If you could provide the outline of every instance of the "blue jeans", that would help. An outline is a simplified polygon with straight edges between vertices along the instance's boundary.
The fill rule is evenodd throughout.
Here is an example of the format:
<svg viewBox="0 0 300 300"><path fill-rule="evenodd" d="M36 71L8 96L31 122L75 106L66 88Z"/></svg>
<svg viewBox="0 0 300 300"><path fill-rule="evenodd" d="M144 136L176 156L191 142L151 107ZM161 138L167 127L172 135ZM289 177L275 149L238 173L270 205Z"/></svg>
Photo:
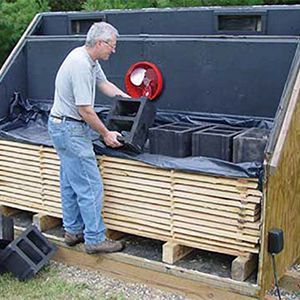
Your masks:
<svg viewBox="0 0 300 300"><path fill-rule="evenodd" d="M60 160L60 184L64 229L71 234L84 233L85 244L95 244L105 240L105 226L101 214L102 207L103 187L102 179L100 175L91 139L89 135L89 128L87 124L73 121L53 119L50 115L48 123L48 130L53 143Z"/></svg>

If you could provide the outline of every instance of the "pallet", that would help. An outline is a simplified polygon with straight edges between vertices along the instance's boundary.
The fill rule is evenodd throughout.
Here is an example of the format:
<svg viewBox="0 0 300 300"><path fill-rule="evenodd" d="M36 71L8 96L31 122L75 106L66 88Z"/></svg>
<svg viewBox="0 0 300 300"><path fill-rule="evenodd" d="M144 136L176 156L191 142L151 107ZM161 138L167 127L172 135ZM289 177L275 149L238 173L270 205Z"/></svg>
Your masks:
<svg viewBox="0 0 300 300"><path fill-rule="evenodd" d="M251 254L256 255L259 250L261 221L260 216L260 206L262 194L258 189L258 179L244 178L233 178L187 173L182 171L161 169L136 161L104 156L97 156L98 161L104 184L104 198L103 217L108 229L141 236L163 241L175 249L181 248L173 252L185 253L183 249L194 248L246 258ZM53 148L0 140L0 204L60 218L62 216L59 183L59 160Z"/></svg>

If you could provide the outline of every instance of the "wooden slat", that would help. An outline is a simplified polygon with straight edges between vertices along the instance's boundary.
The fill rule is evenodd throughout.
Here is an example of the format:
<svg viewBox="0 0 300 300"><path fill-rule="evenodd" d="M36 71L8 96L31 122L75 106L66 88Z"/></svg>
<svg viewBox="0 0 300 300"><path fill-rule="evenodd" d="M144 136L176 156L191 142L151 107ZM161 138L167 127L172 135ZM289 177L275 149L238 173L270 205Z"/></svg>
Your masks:
<svg viewBox="0 0 300 300"><path fill-rule="evenodd" d="M174 181L175 184L183 185L187 186L192 189L194 188L192 187L200 187L208 189L223 191L226 191L240 194L240 190L237 186L219 184L203 182L196 179L195 180L185 179L175 178ZM259 191L246 187L242 190L249 195L254 194L259 196L263 195Z"/></svg>
<svg viewBox="0 0 300 300"><path fill-rule="evenodd" d="M164 189L168 189L168 193L170 188L170 183L168 183L160 181L152 180L147 180L140 177L142 176L137 174L136 177L123 176L115 175L117 174L112 175L104 173L103 175L103 179L106 181L107 180L112 180L120 182L135 184L139 187L150 186L158 187Z"/></svg>
<svg viewBox="0 0 300 300"><path fill-rule="evenodd" d="M217 197L210 196L210 194L206 195L204 194L200 194L192 193L187 190L185 192L176 190L174 190L173 193L173 197L177 198L177 201L183 200L181 201L184 202L188 199L195 201L202 201L220 204L226 206L233 206L237 207L246 206L250 208L254 206L256 204L260 203L260 201L253 201L252 202L250 197L243 199L242 201L240 200ZM248 202L248 198L251 200L249 201Z"/></svg>
<svg viewBox="0 0 300 300"><path fill-rule="evenodd" d="M42 147L44 146L40 146L24 143L19 142L4 140L0 140L0 145L5 145L14 147L22 149L30 149L39 151L44 148Z"/></svg>
<svg viewBox="0 0 300 300"><path fill-rule="evenodd" d="M255 244L248 242L227 237L218 236L207 233L202 233L200 234L187 229L181 228L176 228L176 230L174 230L174 240L175 240L177 236L186 236L183 238L188 238L193 239L195 242L199 239L207 239L206 243L210 243L214 244L215 242L220 243L224 243L225 248L230 246L228 245L237 246L243 246L248 248L251 249L255 247Z"/></svg>
<svg viewBox="0 0 300 300"><path fill-rule="evenodd" d="M105 222L108 228L117 230L122 231L126 228L126 232L138 235L143 235L143 232L148 233L149 233L156 236L154 237L159 240L164 240L164 237L168 237L169 235L169 231L165 231L155 228L132 223L124 222L117 220L112 220L107 218L106 217Z"/></svg>
<svg viewBox="0 0 300 300"><path fill-rule="evenodd" d="M142 214L148 214L162 217L163 218L169 218L170 216L170 210L159 206L150 205L150 204L144 205L146 204L136 202L134 203L130 201L124 202L122 199L120 200L113 198L108 201L107 202L107 198L105 198L105 200L104 207L108 207L115 208L122 210L123 209L127 211L132 211L139 212Z"/></svg>
<svg viewBox="0 0 300 300"><path fill-rule="evenodd" d="M153 195L153 197L145 197L134 195L127 193L119 193L105 190L105 197L109 197L110 198L115 197L113 198L118 198L126 200L137 201L142 203L157 204L155 205L170 207L170 201L165 201L161 200L159 196Z"/></svg>
<svg viewBox="0 0 300 300"><path fill-rule="evenodd" d="M0 162L0 170L3 175L8 174L8 176L13 176L11 177L18 175L22 175L27 177L29 176L34 179L31 180L41 180L40 172L35 171L35 172L26 169L26 168L21 170L14 167L1 166L1 160Z"/></svg>
<svg viewBox="0 0 300 300"><path fill-rule="evenodd" d="M19 163L23 163L25 162L29 164L31 163L33 164L37 163L38 165L40 161L39 153L36 154L38 155L29 155L21 153L10 152L4 151L0 151L0 159L3 160L14 161Z"/></svg>
<svg viewBox="0 0 300 300"><path fill-rule="evenodd" d="M209 201L205 201L205 199L201 199L201 197L198 198L193 200L184 198L179 198L174 196L174 200L176 204L191 205L189 206L196 207L203 207L209 209L225 211L236 213L240 213L241 209L242 210L247 214L252 215L255 210L257 209L257 205L253 204L248 204L244 205L240 203L237 203L237 204L233 206L228 206L230 205L223 204L222 200L218 201L220 202L214 201L218 199L214 199L213 204ZM217 203L219 204L214 204Z"/></svg>
<svg viewBox="0 0 300 300"><path fill-rule="evenodd" d="M258 185L258 181L257 178L249 178L241 179L224 177L220 177L204 175L193 173L189 173L185 172L175 171L174 177L179 179L186 179L193 182L194 181L198 181L210 183L217 185L225 185L237 187L241 187L252 188L256 189Z"/></svg>
<svg viewBox="0 0 300 300"><path fill-rule="evenodd" d="M173 219L174 222L178 222L177 221L195 225L199 226L210 227L218 229L219 228L233 232L239 232L243 234L254 236L260 236L260 231L258 230L251 229L240 226L237 225L239 224L229 225L225 224L216 222L215 218L208 218L208 221L202 219L198 219L179 216L175 215Z"/></svg>
<svg viewBox="0 0 300 300"><path fill-rule="evenodd" d="M5 195L0 195L0 204L15 208L32 211L33 212L37 212L46 213L47 215L51 215L55 216L60 217L62 216L61 209L56 208L45 204L38 204L32 201L31 202L26 199L22 198L17 198L12 195L7 196Z"/></svg>
<svg viewBox="0 0 300 300"><path fill-rule="evenodd" d="M123 221L129 224L136 224L140 226L141 225L145 227L152 228L157 228L161 230L165 230L167 232L171 231L170 230L170 225L165 225L160 222L160 219L151 217L150 218L146 217L143 220L141 217L137 218L125 216L120 214L114 214L109 213L104 210L103 217L104 215L104 221L109 223L112 221Z"/></svg>
<svg viewBox="0 0 300 300"><path fill-rule="evenodd" d="M21 163L15 162L17 161L13 162L5 161L0 159L0 166L8 168L30 171L39 173L40 171L39 164L35 165L35 166L31 164L26 164L25 162Z"/></svg>
<svg viewBox="0 0 300 300"><path fill-rule="evenodd" d="M19 154L21 152L23 154L25 154L33 156L38 156L38 158L40 154L40 150L36 149L35 150L23 148L16 147L11 145L4 145L0 143L0 151L2 154L5 153L12 153L12 156L14 152L15 153Z"/></svg>
<svg viewBox="0 0 300 300"><path fill-rule="evenodd" d="M107 181L104 185L104 187L105 193L109 192L110 193L125 193L128 195L140 196L147 199L149 198L152 199L152 198L159 199L162 201L166 202L170 202L170 193L163 195L164 194L159 194L149 191L149 192L141 190L129 189L122 187L114 186L107 184Z"/></svg>
<svg viewBox="0 0 300 300"><path fill-rule="evenodd" d="M147 167L130 166L121 164L119 163L103 163L102 165L101 163L101 168L102 172L113 174L115 174L115 172L119 172L127 176L130 176L134 174L141 174L141 173L145 175L152 176L159 179L160 180L165 181L169 181L170 179L170 171L169 171L158 169Z"/></svg>
<svg viewBox="0 0 300 300"><path fill-rule="evenodd" d="M112 180L106 179L104 177L103 183L104 181L104 185L122 187L128 189L140 190L145 192L146 191L152 193L158 194L169 195L169 190L164 188L160 188L152 186L145 186L133 183L121 182L116 180Z"/></svg>
<svg viewBox="0 0 300 300"><path fill-rule="evenodd" d="M175 203L174 206L174 213L177 213L177 209L181 211L187 211L194 212L205 213L209 214L213 216L220 216L235 219L246 219L244 220L255 222L256 220L255 216L255 212L251 211L247 214L241 215L237 212L237 213L228 212L224 211L209 209L202 207L187 205L179 203Z"/></svg>
<svg viewBox="0 0 300 300"><path fill-rule="evenodd" d="M186 235L185 233L176 233L176 234L173 239L176 242L182 245L184 245L205 250L210 250L206 248L209 247L216 247L216 252L228 254L230 255L236 255L238 256L247 253L258 253L259 248L255 247L249 247L246 245L241 245L234 243L229 243L228 241L224 242L219 241L215 241L205 238L198 237ZM230 252L230 250L235 251L234 254L232 254L233 252Z"/></svg>
<svg viewBox="0 0 300 300"><path fill-rule="evenodd" d="M247 228L260 229L260 222L256 221L257 222L253 221L253 217L251 217L247 216L242 218L240 217L234 218L230 218L219 216L214 215L213 217L209 214L206 212L200 213L202 212L194 212L186 210L178 209L175 210L173 214L175 219L179 216L190 218L194 220L214 220L214 222L234 225L238 227L243 227Z"/></svg>
<svg viewBox="0 0 300 300"><path fill-rule="evenodd" d="M177 230L186 230L191 235L196 235L194 236L200 235L201 237L204 233L205 236L210 235L212 235L212 239L214 239L218 237L222 237L236 239L236 240L249 242L255 244L257 244L259 240L259 236L252 236L238 232L233 232L210 227L206 226L197 226L197 225L174 221L173 224L173 228L174 232L177 232Z"/></svg>
<svg viewBox="0 0 300 300"><path fill-rule="evenodd" d="M245 199L245 197L240 194L236 193L222 191L214 190L209 190L204 188L198 187L194 187L188 191L193 194L201 194L205 195L218 197L222 198L233 199L237 200L242 201ZM257 203L261 203L261 197L251 196L247 196L246 201ZM176 184L175 187L176 191L180 191L184 192L187 190L187 186L183 185Z"/></svg>
<svg viewBox="0 0 300 300"><path fill-rule="evenodd" d="M11 177L7 175L3 176L0 170L0 186L2 185L9 184L24 185L33 187L37 188L42 189L42 184L41 180L37 180L36 178L31 178L25 177L21 175L16 174L16 176ZM13 174L8 174L11 175Z"/></svg>
<svg viewBox="0 0 300 300"><path fill-rule="evenodd" d="M228 244L220 242L213 241L213 242L204 238L204 239L197 238L183 235L176 235L175 239L174 237L174 242L176 242L182 245L185 245L189 247L198 248L204 250L216 252L234 256L246 255L248 253L258 253L258 248L250 248L243 246L236 245L232 244Z"/></svg>
<svg viewBox="0 0 300 300"><path fill-rule="evenodd" d="M170 220L165 218L159 218L147 215L144 215L129 211L123 211L107 207L104 207L103 212L104 216L106 216L109 218L113 219L115 215L116 217L120 216L123 216L128 217L129 221L131 219L139 220L143 223L145 221L151 221L160 224L168 225L169 231L170 229Z"/></svg>

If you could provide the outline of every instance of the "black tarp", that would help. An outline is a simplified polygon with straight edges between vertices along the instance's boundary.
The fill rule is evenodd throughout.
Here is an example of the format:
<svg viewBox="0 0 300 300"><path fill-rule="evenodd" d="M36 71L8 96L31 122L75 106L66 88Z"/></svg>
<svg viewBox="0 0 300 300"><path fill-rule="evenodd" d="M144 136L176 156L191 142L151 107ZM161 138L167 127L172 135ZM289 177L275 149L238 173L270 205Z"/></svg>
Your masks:
<svg viewBox="0 0 300 300"><path fill-rule="evenodd" d="M241 163L237 164L217 159L198 156L182 158L176 158L162 155L148 154L146 146L144 153L138 154L118 149L112 149L106 146L100 141L99 136L95 131L91 130L91 134L93 141L96 154L125 158L136 160L161 168L172 169L228 177L248 177L261 178L262 172L262 163L253 162ZM53 146L47 130L47 124L49 113L54 100L43 100L41 101L29 99L24 100L16 93L10 105L10 111L7 117L3 118L0 122L0 137L3 139L39 145ZM237 116L232 116L215 114L201 113L190 114L172 111L158 111L156 117L154 126L174 122L184 122L191 123L196 125L203 121L229 125L249 128L252 127L271 129L273 123L271 119L266 119ZM95 109L97 114L104 122L109 109L107 106L96 106Z"/></svg>

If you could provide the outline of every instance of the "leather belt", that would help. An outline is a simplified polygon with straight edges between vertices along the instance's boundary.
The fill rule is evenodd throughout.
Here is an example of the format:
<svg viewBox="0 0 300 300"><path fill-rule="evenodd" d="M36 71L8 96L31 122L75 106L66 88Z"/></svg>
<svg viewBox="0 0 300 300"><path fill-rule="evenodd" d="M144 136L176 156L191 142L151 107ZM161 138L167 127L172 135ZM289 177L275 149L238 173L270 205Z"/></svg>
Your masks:
<svg viewBox="0 0 300 300"><path fill-rule="evenodd" d="M58 119L64 121L64 120L67 121L71 121L83 123L85 122L83 120L79 120L71 117L65 116L57 116L51 115L49 116L55 119Z"/></svg>

